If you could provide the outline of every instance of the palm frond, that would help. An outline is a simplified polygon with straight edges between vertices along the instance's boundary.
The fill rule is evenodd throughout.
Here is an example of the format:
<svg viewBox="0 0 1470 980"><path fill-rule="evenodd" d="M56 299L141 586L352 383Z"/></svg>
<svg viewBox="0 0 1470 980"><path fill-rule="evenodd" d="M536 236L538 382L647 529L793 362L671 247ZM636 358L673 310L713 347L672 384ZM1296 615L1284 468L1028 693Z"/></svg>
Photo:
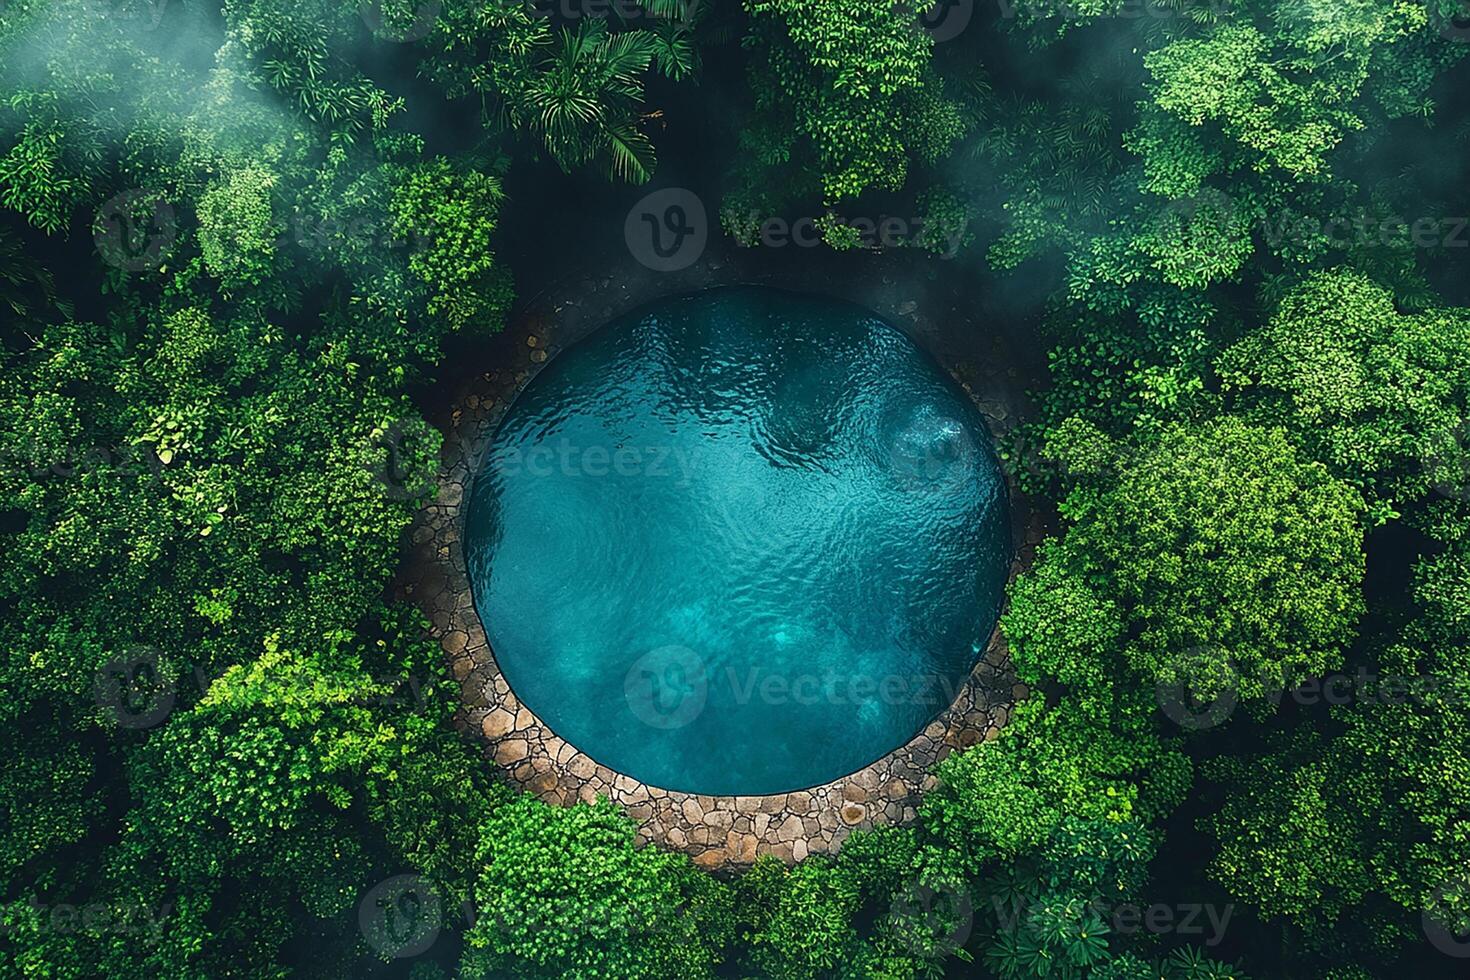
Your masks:
<svg viewBox="0 0 1470 980"><path fill-rule="evenodd" d="M607 126L606 133L610 176L633 183L644 183L650 178L656 165L656 156L652 142L630 122Z"/></svg>

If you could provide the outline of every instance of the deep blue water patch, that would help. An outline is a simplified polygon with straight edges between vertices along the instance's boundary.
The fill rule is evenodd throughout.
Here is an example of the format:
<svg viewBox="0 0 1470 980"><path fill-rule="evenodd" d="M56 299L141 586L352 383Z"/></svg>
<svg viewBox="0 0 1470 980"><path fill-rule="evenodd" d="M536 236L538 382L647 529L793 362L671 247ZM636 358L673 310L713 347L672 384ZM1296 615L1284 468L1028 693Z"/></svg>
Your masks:
<svg viewBox="0 0 1470 980"><path fill-rule="evenodd" d="M514 401L493 438L472 493L465 546L475 602L499 665L518 698L556 732L603 765L660 788L713 795L767 794L809 787L849 774L903 744L946 707L974 664L995 624L1010 557L1007 490L982 419L965 394L899 330L854 305L744 286L663 302L613 322L554 358Z"/></svg>

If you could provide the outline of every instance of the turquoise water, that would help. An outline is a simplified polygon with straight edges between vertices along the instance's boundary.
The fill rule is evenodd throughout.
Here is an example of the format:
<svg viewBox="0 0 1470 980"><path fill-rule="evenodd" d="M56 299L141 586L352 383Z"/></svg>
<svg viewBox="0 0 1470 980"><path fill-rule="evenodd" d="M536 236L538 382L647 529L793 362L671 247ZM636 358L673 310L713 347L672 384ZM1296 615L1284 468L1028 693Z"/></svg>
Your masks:
<svg viewBox="0 0 1470 980"><path fill-rule="evenodd" d="M667 301L615 321L553 359L514 402L492 441L472 495L465 546L475 601L499 664L516 695L555 731L603 765L665 789L715 795L780 793L837 779L906 742L949 703L993 629L1009 562L1007 493L982 420L973 405L931 359L895 328L853 305L744 286Z"/></svg>

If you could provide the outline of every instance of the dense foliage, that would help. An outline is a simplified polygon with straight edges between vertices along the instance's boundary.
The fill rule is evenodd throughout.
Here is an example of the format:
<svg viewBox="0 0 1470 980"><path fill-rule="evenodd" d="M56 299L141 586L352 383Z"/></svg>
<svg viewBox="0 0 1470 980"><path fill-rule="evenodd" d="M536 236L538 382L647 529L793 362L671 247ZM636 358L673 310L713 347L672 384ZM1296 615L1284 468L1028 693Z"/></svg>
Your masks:
<svg viewBox="0 0 1470 980"><path fill-rule="evenodd" d="M430 976L1186 978L1452 976L1470 919L1470 302L1467 291L1470 29L1460 0L1014 0L999 5L815 0L423 0L0 0L0 677L11 697L0 713L0 974L24 977L148 977ZM606 801L555 809L513 792L449 725L458 694L418 611L389 597L404 531L431 489L441 435L423 419L454 346L499 330L521 288L558 260L522 233L555 212L577 238L569 188L624 208L621 185L659 179L670 162L699 187L727 234L754 247L765 218L809 219L832 250L920 248L937 274L1017 299L1016 333L1044 355L1034 415L1004 455L1055 526L1011 592L1002 625L1019 680L1031 690L998 736L944 758L911 826L854 834L837 854L718 878L636 837L632 822ZM849 218L907 215L908 235L871 241Z"/></svg>

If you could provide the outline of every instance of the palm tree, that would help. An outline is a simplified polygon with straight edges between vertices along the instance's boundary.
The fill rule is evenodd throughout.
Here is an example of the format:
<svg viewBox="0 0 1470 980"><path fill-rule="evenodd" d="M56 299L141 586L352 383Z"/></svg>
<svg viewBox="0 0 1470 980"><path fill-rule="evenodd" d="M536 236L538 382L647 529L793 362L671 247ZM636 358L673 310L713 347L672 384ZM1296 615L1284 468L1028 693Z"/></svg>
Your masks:
<svg viewBox="0 0 1470 980"><path fill-rule="evenodd" d="M642 77L654 58L656 43L651 31L610 32L604 19L581 19L575 30L562 28L557 43L539 54L523 87L508 94L506 109L514 125L535 135L552 158L566 171L603 159L611 176L636 183L649 179L656 162L653 144L638 127L643 93Z"/></svg>
<svg viewBox="0 0 1470 980"><path fill-rule="evenodd" d="M542 13L530 3L485 4L471 0L446 0L419 66L422 74L443 86L449 97L477 96L482 116L493 133L509 129L530 138L565 171L590 164L602 165L610 177L637 183L649 179L656 162L653 144L642 127L658 114L644 110L644 80L649 70L677 80L695 71L698 60L693 34L705 8L700 0L643 0L653 24L600 17L580 17L573 26L559 26L554 13Z"/></svg>
<svg viewBox="0 0 1470 980"><path fill-rule="evenodd" d="M54 279L49 271L35 258L27 254L23 242L8 229L0 226L0 309L13 314L17 320L32 317L40 314L44 308L56 305L57 301Z"/></svg>

